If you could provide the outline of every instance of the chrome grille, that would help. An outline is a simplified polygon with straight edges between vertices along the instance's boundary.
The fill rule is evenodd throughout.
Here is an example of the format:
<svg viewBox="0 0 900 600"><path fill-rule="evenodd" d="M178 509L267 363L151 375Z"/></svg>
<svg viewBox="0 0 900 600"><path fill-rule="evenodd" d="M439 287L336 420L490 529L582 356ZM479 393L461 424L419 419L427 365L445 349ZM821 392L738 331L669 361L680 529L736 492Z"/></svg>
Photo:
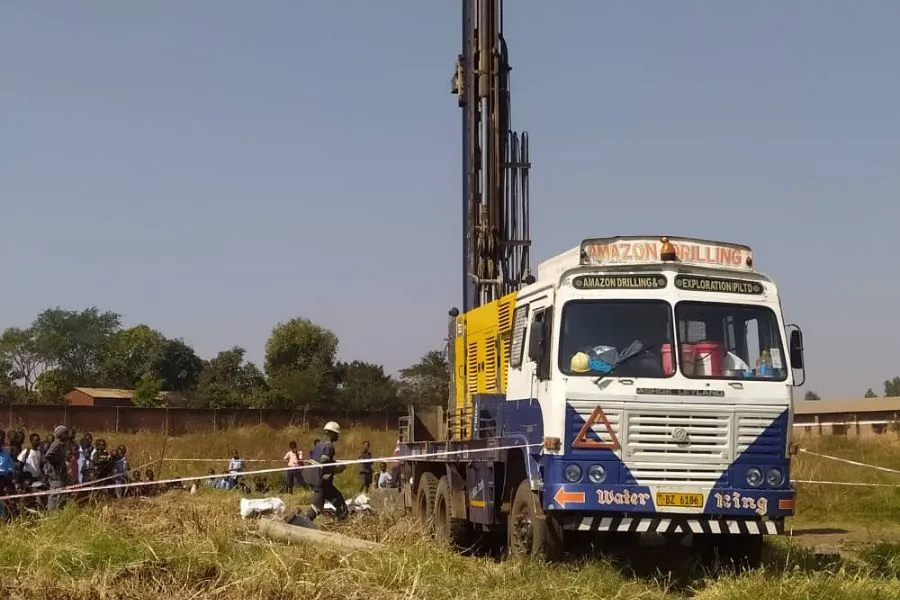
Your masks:
<svg viewBox="0 0 900 600"><path fill-rule="evenodd" d="M737 432L735 444L735 456L747 453L750 456L775 454L779 455L785 451L786 432L784 427L776 427L772 425L780 415L780 412L760 412L756 413L738 413L736 417L737 421ZM751 444L754 444L753 452L747 452Z"/></svg>
<svg viewBox="0 0 900 600"><path fill-rule="evenodd" d="M706 482L713 483L721 478L724 469L720 466L709 467L693 466L682 468L674 468L672 464L659 464L644 462L640 462L630 469L631 476L634 480L642 482Z"/></svg>
<svg viewBox="0 0 900 600"><path fill-rule="evenodd" d="M730 459L730 418L728 414L714 413L705 413L686 415L673 414L669 412L656 412L640 411L628 415L626 443L628 452L627 457L637 463L649 462L672 463L711 463L720 464ZM681 429L687 437L682 441L678 441L674 435Z"/></svg>
<svg viewBox="0 0 900 600"><path fill-rule="evenodd" d="M568 439L570 443L576 439L584 423L589 420L596 406L600 404L621 447L615 449L627 469L623 476L642 483L673 482L712 484L719 480L736 458L741 455L767 457L784 452L785 427L776 424L783 410L750 410L732 407L639 406L635 404L626 409L624 402L569 401L571 413L567 419ZM611 442L612 438L601 421L590 428L587 439L593 441ZM672 434L681 428L686 436L682 441Z"/></svg>

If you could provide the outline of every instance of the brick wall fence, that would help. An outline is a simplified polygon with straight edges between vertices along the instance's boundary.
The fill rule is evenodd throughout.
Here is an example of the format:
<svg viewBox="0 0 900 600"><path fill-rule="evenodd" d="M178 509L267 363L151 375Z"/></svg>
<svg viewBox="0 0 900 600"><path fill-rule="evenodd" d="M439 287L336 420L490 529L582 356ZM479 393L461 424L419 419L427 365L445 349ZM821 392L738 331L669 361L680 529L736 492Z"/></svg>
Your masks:
<svg viewBox="0 0 900 600"><path fill-rule="evenodd" d="M399 418L407 413L398 411L362 412L329 411L325 410L226 409L152 408L124 407L99 407L56 405L0 405L0 428L42 432L49 432L61 424L72 426L78 431L130 432L147 431L165 432L169 435L179 435L189 432L214 431L232 428L265 425L275 428L294 426L308 428L319 428L332 419L347 428L361 426L384 430L398 429Z"/></svg>

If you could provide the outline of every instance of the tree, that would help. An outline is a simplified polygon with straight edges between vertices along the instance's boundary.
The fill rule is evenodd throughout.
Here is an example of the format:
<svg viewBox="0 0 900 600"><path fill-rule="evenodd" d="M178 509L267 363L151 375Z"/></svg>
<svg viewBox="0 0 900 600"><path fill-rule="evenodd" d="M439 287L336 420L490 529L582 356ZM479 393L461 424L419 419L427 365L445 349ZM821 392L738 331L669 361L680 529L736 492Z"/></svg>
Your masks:
<svg viewBox="0 0 900 600"><path fill-rule="evenodd" d="M14 372L13 367L9 360L4 357L0 356L0 402L13 402L13 398L17 391L13 376Z"/></svg>
<svg viewBox="0 0 900 600"><path fill-rule="evenodd" d="M877 394L871 389L873 388L869 388L865 393L864 397L867 398L876 398Z"/></svg>
<svg viewBox="0 0 900 600"><path fill-rule="evenodd" d="M265 369L277 403L283 406L292 407L325 403L333 398L336 387L334 364L339 339L330 331L302 318L294 318L289 321L277 324L273 329L265 348Z"/></svg>
<svg viewBox="0 0 900 600"><path fill-rule="evenodd" d="M265 378L260 370L252 362L244 363L245 349L235 346L228 350L220 352L206 364L199 378L193 404L213 408L232 407L253 405L260 406L265 405L267 388Z"/></svg>
<svg viewBox="0 0 900 600"><path fill-rule="evenodd" d="M102 313L98 307L91 307L80 312L57 307L43 311L37 317L32 326L36 337L38 347L49 366L69 374L75 384L89 384L95 382L99 357L106 342L121 327L119 314L107 311Z"/></svg>
<svg viewBox="0 0 900 600"><path fill-rule="evenodd" d="M23 329L15 327L10 327L4 331L0 339L0 356L10 367L9 373L14 381L21 381L25 391L30 392L33 388L37 377L46 365L46 360L39 348L36 334L33 329Z"/></svg>
<svg viewBox="0 0 900 600"><path fill-rule="evenodd" d="M813 391L807 391L805 395L805 400L810 401L816 401L821 400L821 399L818 394Z"/></svg>
<svg viewBox="0 0 900 600"><path fill-rule="evenodd" d="M139 325L134 327L118 331L105 340L97 358L97 369L96 380L98 384L107 387L130 389L136 389L138 382L147 377L158 381L156 370L162 363L164 347L166 340L163 334L145 325Z"/></svg>
<svg viewBox="0 0 900 600"><path fill-rule="evenodd" d="M336 372L339 383L337 395L337 405L344 410L383 410L397 406L399 402L396 382L389 376L384 373L383 366L359 361L353 361L349 363L337 363Z"/></svg>
<svg viewBox="0 0 900 600"><path fill-rule="evenodd" d="M437 405L445 405L449 399L450 369L446 353L439 350L432 350L422 357L418 363L400 371L401 396L406 404L418 406Z"/></svg>
<svg viewBox="0 0 900 600"><path fill-rule="evenodd" d="M161 396L163 389L163 381L149 374L144 374L136 383L134 390L133 401L136 406L143 407L159 407L164 405L165 401Z"/></svg>
<svg viewBox="0 0 900 600"><path fill-rule="evenodd" d="M884 381L884 397L895 397L900 396L900 377L896 376L889 380Z"/></svg>
<svg viewBox="0 0 900 600"><path fill-rule="evenodd" d="M66 371L59 369L49 369L42 372L37 378L35 385L37 391L41 402L45 404L59 404L64 402L63 396L76 385L73 379L73 375Z"/></svg>
<svg viewBox="0 0 900 600"><path fill-rule="evenodd" d="M194 349L180 339L167 339L163 344L161 354L153 369L154 373L164 381L164 389L169 391L184 392L192 389L197 385L204 367L203 360L195 353Z"/></svg>

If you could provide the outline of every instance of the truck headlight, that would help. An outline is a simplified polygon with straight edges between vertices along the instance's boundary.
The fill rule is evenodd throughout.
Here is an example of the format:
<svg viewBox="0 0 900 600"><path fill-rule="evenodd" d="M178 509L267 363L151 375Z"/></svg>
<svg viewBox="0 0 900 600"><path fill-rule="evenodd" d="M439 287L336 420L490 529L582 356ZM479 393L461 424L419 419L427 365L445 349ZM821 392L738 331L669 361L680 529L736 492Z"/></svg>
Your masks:
<svg viewBox="0 0 900 600"><path fill-rule="evenodd" d="M593 483L598 484L603 483L606 477L606 472L605 468L601 465L591 465L588 470L588 474L589 480Z"/></svg>
<svg viewBox="0 0 900 600"><path fill-rule="evenodd" d="M582 470L580 466L573 463L569 463L565 468L564 474L567 481L571 483L576 483L581 480L582 474Z"/></svg>
<svg viewBox="0 0 900 600"><path fill-rule="evenodd" d="M772 468L767 471L766 476L766 483L771 487L778 487L783 484L784 476L780 470L776 468Z"/></svg>
<svg viewBox="0 0 900 600"><path fill-rule="evenodd" d="M751 467L747 472L746 477L747 484L755 488L760 486L763 480L763 475L760 469L755 467Z"/></svg>

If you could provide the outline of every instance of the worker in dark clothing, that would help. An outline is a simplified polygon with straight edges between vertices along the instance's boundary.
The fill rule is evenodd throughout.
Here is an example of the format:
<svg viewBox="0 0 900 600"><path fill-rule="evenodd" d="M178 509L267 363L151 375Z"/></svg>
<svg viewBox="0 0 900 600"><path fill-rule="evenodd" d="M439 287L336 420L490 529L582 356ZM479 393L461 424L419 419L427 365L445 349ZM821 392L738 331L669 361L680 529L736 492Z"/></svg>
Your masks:
<svg viewBox="0 0 900 600"><path fill-rule="evenodd" d="M66 459L66 451L72 435L68 427L58 425L53 432L54 439L44 455L44 466L50 490L59 489L70 484ZM53 511L61 507L65 502L65 494L51 494L48 499L47 509Z"/></svg>
<svg viewBox="0 0 900 600"><path fill-rule="evenodd" d="M312 461L323 466L311 469L311 482L314 489L311 505L305 516L312 522L324 509L324 504L327 500L335 507L339 518L344 519L349 512L344 498L340 491L335 487L333 479L334 475L345 470L345 465L328 465L335 462L335 452L334 443L339 439L340 427L336 422L330 421L324 427L327 439L316 444L310 457Z"/></svg>
<svg viewBox="0 0 900 600"><path fill-rule="evenodd" d="M97 481L101 481L105 485L110 485L109 479L114 475L115 463L116 457L107 448L106 440L102 439L96 439L95 448L91 456L91 462L95 469L94 473ZM102 494L109 493L108 489L100 493Z"/></svg>
<svg viewBox="0 0 900 600"><path fill-rule="evenodd" d="M373 480L373 466L372 462L359 462L360 492L364 493L368 492ZM365 461L371 461L372 457L370 450L370 441L364 441L361 453L360 454L359 459Z"/></svg>

